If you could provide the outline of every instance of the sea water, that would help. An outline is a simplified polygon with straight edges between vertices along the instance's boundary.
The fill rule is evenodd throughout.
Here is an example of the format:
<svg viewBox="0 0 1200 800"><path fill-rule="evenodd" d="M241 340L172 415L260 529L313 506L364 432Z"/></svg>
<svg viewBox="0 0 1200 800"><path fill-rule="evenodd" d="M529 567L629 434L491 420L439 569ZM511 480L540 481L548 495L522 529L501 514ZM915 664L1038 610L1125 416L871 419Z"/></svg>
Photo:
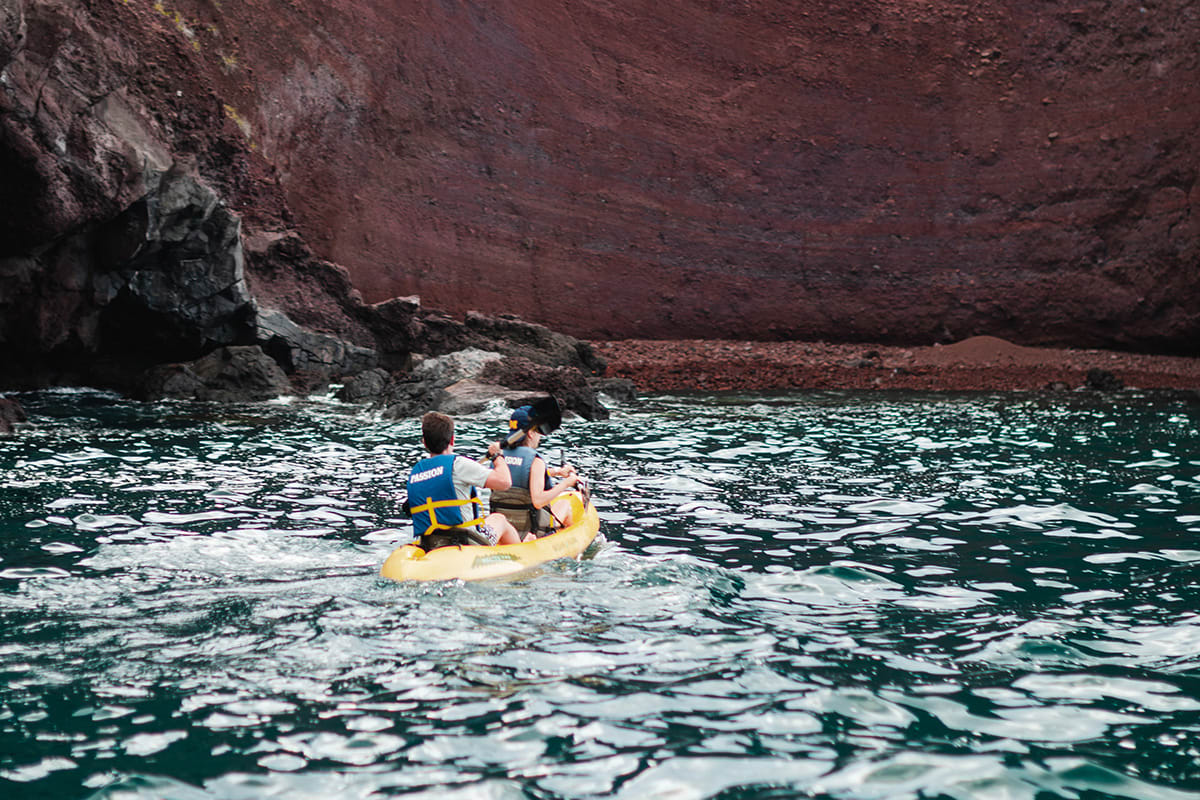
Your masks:
<svg viewBox="0 0 1200 800"><path fill-rule="evenodd" d="M1179 798L1200 796L1200 402L1185 396L1122 394L843 394L652 396L618 408L607 422L568 421L542 448L552 465L565 458L590 477L605 540L583 560L552 564L517 581L399 585L376 576L387 553L412 535L399 510L407 468L419 454L417 420L394 421L330 401L247 405L141 404L87 391L20 395L32 422L0 442L0 795L6 798L364 798L403 795L445 798ZM504 429L504 408L458 420L458 452L478 457Z"/></svg>

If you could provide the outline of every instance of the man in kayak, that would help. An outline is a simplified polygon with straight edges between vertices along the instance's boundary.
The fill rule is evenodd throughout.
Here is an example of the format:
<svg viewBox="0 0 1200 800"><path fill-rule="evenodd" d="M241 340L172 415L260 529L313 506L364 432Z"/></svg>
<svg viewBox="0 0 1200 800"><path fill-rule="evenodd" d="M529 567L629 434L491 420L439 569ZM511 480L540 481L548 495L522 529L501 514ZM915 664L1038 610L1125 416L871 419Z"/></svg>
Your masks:
<svg viewBox="0 0 1200 800"><path fill-rule="evenodd" d="M521 406L513 411L509 423L511 433L507 439L490 444L488 450L489 459L502 454L512 476L512 488L492 492L491 508L501 511L518 532L532 531L543 536L557 527L566 527L572 524L571 504L564 499L555 501L564 492L576 486L580 480L574 467L568 464L556 468L548 466L537 450L543 435L543 425L539 425L532 406ZM550 478L561 478L553 483Z"/></svg>
<svg viewBox="0 0 1200 800"><path fill-rule="evenodd" d="M462 544L490 545L519 543L523 538L501 513L483 514L483 506L478 494L478 487L502 492L513 484L509 467L504 458L493 458L491 467L454 453L454 424L452 418L439 412L428 412L422 419L422 441L431 455L412 466L408 479L408 506L421 547L427 551L440 546Z"/></svg>

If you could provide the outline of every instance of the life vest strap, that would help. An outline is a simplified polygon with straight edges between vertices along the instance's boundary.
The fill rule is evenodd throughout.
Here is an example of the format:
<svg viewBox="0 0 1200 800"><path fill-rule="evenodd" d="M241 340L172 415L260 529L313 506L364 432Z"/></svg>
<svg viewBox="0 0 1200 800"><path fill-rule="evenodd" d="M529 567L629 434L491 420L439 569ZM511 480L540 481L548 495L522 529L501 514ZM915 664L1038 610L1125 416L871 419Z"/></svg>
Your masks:
<svg viewBox="0 0 1200 800"><path fill-rule="evenodd" d="M420 512L429 511L430 523L422 535L426 535L433 531L472 527L483 524L485 520L482 515L472 520L459 522L455 524L445 524L437 521L436 508L462 507L474 504L480 507L476 513L482 513L482 502L477 496L466 499L459 499L436 501L430 496L423 505L412 507L412 514L415 515Z"/></svg>

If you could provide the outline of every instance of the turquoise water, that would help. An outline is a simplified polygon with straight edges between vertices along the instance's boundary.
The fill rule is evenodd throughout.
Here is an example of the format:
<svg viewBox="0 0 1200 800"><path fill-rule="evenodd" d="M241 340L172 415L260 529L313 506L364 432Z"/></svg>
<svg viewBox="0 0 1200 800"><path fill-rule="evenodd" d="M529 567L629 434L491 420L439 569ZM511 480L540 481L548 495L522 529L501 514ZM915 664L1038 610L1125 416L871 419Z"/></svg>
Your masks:
<svg viewBox="0 0 1200 800"><path fill-rule="evenodd" d="M4 798L366 798L402 795L454 798L1180 798L1200 795L1200 403L1156 396L837 394L646 398L603 422L571 421L549 441L592 478L607 544L584 561L555 564L529 578L505 583L400 585L376 577L378 566L409 530L396 511L404 473L417 452L415 422L386 421L332 402L246 406L140 405L90 391L20 396L34 424L0 441L0 787ZM502 410L459 421L459 451L477 455L501 430Z"/></svg>

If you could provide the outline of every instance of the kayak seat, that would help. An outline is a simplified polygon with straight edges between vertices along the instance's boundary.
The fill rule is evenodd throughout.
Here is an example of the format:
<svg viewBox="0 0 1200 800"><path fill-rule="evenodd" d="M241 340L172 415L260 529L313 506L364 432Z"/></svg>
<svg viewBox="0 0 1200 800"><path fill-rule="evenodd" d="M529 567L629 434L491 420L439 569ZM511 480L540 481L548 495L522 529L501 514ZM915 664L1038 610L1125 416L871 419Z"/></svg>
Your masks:
<svg viewBox="0 0 1200 800"><path fill-rule="evenodd" d="M452 546L491 546L491 542L473 527L468 528L457 528L439 529L421 537L419 546L427 552L441 547Z"/></svg>

